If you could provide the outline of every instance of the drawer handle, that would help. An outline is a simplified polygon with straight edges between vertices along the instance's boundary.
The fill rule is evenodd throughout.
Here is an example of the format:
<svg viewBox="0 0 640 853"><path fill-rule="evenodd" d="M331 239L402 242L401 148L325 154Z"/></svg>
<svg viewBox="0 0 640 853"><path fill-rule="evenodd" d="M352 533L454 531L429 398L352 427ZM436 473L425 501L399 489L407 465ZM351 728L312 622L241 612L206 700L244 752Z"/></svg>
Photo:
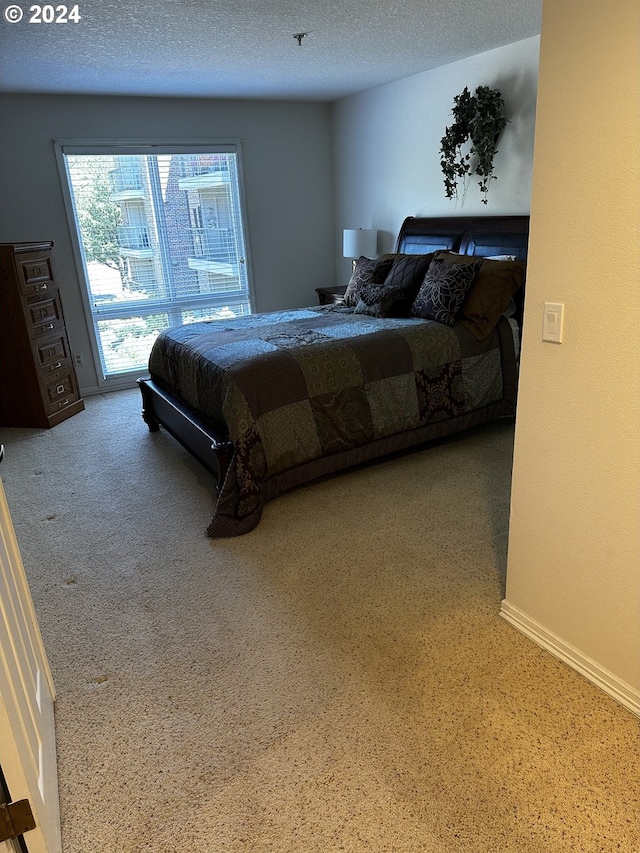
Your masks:
<svg viewBox="0 0 640 853"><path fill-rule="evenodd" d="M44 283L45 284L35 285L35 290L47 290L48 288L48 284Z"/></svg>
<svg viewBox="0 0 640 853"><path fill-rule="evenodd" d="M64 393L65 389L64 383L56 386L55 390L56 394L60 394Z"/></svg>
<svg viewBox="0 0 640 853"><path fill-rule="evenodd" d="M46 324L48 325L44 325L41 327L43 331L50 330L54 328L54 324Z"/></svg>
<svg viewBox="0 0 640 853"><path fill-rule="evenodd" d="M59 361L55 364L50 366L50 370L52 371L56 370L62 366L61 362Z"/></svg>
<svg viewBox="0 0 640 853"><path fill-rule="evenodd" d="M61 408L69 404L69 400L68 398L58 403L59 408Z"/></svg>

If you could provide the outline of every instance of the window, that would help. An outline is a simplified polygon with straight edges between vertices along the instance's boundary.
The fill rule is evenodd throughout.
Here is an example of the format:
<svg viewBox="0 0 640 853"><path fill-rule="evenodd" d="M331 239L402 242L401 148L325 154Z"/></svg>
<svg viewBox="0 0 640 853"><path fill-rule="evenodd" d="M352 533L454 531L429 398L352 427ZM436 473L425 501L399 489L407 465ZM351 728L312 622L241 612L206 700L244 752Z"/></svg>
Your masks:
<svg viewBox="0 0 640 853"><path fill-rule="evenodd" d="M68 200L85 287L85 302L101 383L145 371L151 347L158 333L169 326L210 319L241 316L252 312L240 192L238 146L92 145L60 142L56 147L69 192Z"/></svg>

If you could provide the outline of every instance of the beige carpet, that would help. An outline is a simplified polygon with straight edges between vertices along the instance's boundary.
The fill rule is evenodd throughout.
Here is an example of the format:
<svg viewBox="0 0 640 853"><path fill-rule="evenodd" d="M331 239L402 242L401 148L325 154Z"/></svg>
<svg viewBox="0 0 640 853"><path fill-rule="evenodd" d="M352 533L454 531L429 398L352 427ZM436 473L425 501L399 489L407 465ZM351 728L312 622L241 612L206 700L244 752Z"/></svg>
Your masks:
<svg viewBox="0 0 640 853"><path fill-rule="evenodd" d="M513 425L504 420L452 441L299 490L270 503L258 528L243 538L215 542L204 535L213 506L213 480L166 433L150 434L140 418L137 390L87 399L87 410L50 431L2 430L6 453L1 471L58 691L56 712L64 853L240 853L328 853L334 851L384 853L599 853L640 851L640 721L574 672L530 642L498 616L504 585Z"/></svg>

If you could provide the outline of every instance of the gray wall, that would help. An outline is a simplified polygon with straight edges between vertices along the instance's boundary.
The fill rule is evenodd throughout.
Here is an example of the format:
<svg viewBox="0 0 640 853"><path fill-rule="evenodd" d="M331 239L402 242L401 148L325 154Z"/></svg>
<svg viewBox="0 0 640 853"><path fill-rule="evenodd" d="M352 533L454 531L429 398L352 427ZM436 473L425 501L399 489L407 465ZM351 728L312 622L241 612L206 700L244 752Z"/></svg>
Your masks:
<svg viewBox="0 0 640 853"><path fill-rule="evenodd" d="M316 303L315 287L335 283L335 266L331 147L331 106L315 103L113 97L0 95L0 242L53 239L67 324L73 351L91 352L55 154L52 140L63 138L102 139L121 138L186 139L239 138L242 144L249 250L258 312ZM95 371L87 358L84 367L77 369L84 394L97 387Z"/></svg>
<svg viewBox="0 0 640 853"><path fill-rule="evenodd" d="M374 228L379 230L379 252L390 251L403 219L409 215L529 214L530 207L539 45L539 37L534 37L490 51L341 100L334 105L334 148L336 223L336 239L344 228ZM440 141L447 125L452 123L453 98L467 86L472 93L479 84L501 89L510 122L501 136L495 161L495 170L498 180L491 183L487 206L483 205L477 183L472 179L464 204L446 199L440 166ZM337 247L337 268L342 279L349 274L348 261L344 262Z"/></svg>

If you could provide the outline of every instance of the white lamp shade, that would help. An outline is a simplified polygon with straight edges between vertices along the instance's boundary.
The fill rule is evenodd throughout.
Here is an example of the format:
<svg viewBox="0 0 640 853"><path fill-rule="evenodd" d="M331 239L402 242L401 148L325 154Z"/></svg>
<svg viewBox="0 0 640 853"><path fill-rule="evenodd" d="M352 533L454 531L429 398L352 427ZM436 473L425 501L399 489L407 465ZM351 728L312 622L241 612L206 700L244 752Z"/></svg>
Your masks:
<svg viewBox="0 0 640 853"><path fill-rule="evenodd" d="M377 230L365 229L345 229L343 233L343 256L349 258L357 258L361 256L372 258L377 256L377 240L378 234Z"/></svg>

